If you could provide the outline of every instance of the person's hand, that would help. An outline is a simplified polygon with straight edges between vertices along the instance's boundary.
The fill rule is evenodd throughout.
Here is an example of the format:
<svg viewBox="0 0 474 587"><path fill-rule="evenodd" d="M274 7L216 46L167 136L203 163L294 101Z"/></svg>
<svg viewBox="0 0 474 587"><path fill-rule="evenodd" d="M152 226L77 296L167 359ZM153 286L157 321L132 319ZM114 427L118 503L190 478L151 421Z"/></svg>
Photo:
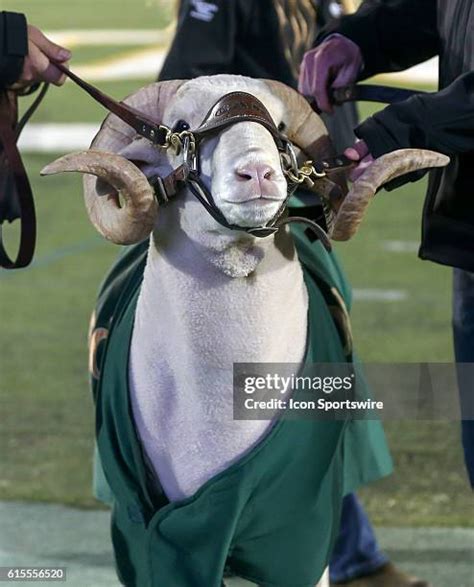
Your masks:
<svg viewBox="0 0 474 587"><path fill-rule="evenodd" d="M356 167L349 173L349 179L354 183L374 161L373 157L370 153L367 144L362 140L358 140L353 146L346 149L344 153L348 158L357 163Z"/></svg>
<svg viewBox="0 0 474 587"><path fill-rule="evenodd" d="M301 94L315 97L319 109L330 114L333 110L329 97L329 89L342 87L354 83L357 79L363 64L362 54L358 46L348 38L341 35L334 35L315 48L305 53L300 70L298 90Z"/></svg>
<svg viewBox="0 0 474 587"><path fill-rule="evenodd" d="M25 58L22 73L14 88L19 88L24 87L36 82L44 81L59 86L65 82L66 77L59 69L55 67L51 60L65 63L70 59L71 55L70 51L50 41L39 29L32 25L28 25L28 54Z"/></svg>

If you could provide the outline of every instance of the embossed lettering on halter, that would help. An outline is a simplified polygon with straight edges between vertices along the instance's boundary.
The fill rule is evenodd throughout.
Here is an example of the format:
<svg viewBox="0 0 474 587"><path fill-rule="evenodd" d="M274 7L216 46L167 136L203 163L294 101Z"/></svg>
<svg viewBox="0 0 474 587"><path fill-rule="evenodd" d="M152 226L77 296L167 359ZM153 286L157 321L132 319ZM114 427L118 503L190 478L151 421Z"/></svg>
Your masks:
<svg viewBox="0 0 474 587"><path fill-rule="evenodd" d="M227 94L220 99L213 105L204 118L201 124L193 133L198 141L217 130L239 122L257 122L263 125L272 135L277 143L278 147L282 148L282 143L281 136L270 114L262 102L257 98L249 93L236 91Z"/></svg>

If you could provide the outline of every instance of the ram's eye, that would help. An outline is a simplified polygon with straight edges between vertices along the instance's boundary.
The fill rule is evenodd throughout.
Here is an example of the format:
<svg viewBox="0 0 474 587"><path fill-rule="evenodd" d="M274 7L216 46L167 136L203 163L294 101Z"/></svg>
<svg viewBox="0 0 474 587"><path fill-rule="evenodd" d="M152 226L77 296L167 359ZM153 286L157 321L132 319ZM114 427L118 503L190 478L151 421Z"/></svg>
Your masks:
<svg viewBox="0 0 474 587"><path fill-rule="evenodd" d="M286 129L287 128L285 123L283 121L281 122L280 122L278 126L278 130L281 132L284 132Z"/></svg>
<svg viewBox="0 0 474 587"><path fill-rule="evenodd" d="M178 120L174 126L173 128L173 132L180 132L184 131L189 130L190 126L185 120Z"/></svg>

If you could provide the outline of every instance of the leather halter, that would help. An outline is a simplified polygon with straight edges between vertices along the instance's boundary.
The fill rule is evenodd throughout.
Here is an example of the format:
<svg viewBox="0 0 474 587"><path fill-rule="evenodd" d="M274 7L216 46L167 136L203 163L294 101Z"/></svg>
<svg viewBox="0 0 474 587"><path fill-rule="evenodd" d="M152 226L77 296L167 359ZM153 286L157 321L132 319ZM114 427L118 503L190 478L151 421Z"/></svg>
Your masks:
<svg viewBox="0 0 474 587"><path fill-rule="evenodd" d="M265 237L275 233L285 224L292 222L303 222L319 238L327 250L331 250L331 243L326 233L319 225L308 218L298 216L282 217L287 205L288 200L304 178L300 179L301 170L299 169L293 145L285 135L279 131L266 107L254 96L246 92L236 91L227 94L218 100L209 110L199 127L192 131L186 130L179 133L171 133L168 137L168 143L174 147L178 153L183 152L183 163L166 177L154 176L148 180L154 188L158 203L165 204L178 193L186 185L214 219L225 228L246 232L257 237ZM282 169L287 181L288 188L287 196L272 219L263 226L255 227L247 227L229 223L215 203L211 193L200 176L200 146L203 141L221 132L230 126L240 122L254 122L260 124L269 131L279 151ZM342 157L325 164L336 170L351 165L352 161ZM316 178L327 175L323 164L318 172L312 167L307 176L313 174Z"/></svg>

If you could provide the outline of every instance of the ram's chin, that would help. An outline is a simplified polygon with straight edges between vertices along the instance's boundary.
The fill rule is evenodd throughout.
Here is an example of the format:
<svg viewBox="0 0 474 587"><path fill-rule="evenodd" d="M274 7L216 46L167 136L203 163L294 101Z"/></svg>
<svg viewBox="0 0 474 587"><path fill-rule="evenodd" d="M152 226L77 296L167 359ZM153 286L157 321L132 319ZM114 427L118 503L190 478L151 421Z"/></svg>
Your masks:
<svg viewBox="0 0 474 587"><path fill-rule="evenodd" d="M259 264L264 258L266 250L274 236L269 236L265 238L256 238L243 231L225 229L219 226L215 231L205 231L195 235L191 240L198 249L201 255L215 268L226 275L233 278L248 276L256 270Z"/></svg>
<svg viewBox="0 0 474 587"><path fill-rule="evenodd" d="M283 202L272 200L265 200L260 199L238 204L234 204L227 210L225 206L221 208L230 223L245 227L256 227L263 226L272 220L279 211Z"/></svg>
<svg viewBox="0 0 474 587"><path fill-rule="evenodd" d="M192 199L188 199L180 211L180 224L192 244L198 249L200 254L213 266L221 272L232 278L248 276L254 272L264 257L267 249L273 242L274 237L257 238L243 231L228 229L219 224L204 208L200 203ZM267 223L279 209L280 203L273 202L267 207L272 209L270 213L266 212L256 220L254 215L248 217L248 226L259 226ZM228 222L244 226L244 219L240 214L232 218L227 217Z"/></svg>

